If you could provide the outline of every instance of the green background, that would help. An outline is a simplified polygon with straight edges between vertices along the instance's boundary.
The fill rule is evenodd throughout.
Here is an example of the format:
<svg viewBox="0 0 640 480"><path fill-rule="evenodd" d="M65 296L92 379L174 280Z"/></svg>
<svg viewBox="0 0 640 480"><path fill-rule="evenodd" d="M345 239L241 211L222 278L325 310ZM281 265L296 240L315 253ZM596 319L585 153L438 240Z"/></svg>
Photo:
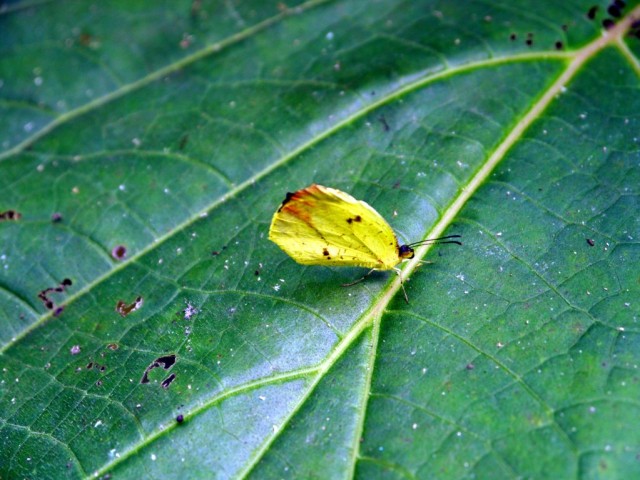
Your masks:
<svg viewBox="0 0 640 480"><path fill-rule="evenodd" d="M640 474L640 301L640 40L620 29L602 33L609 3L517 1L160 1L0 2L0 211L16 210L22 218L0 222L0 478L352 478L637 478ZM267 239L270 220L285 194L315 182L338 188L368 202L387 219L403 243L438 234L462 234L464 246L435 246L405 283L410 303L405 303L394 273L379 272L350 289L339 286L360 277L362 269L299 266ZM48 296L65 310L55 317L37 295L67 277L74 285ZM165 355L177 355L171 369L151 368L147 384L140 383L145 370ZM115 309L120 300L130 305L140 295L143 305L123 318ZM638 2L627 2L622 21L640 17ZM119 244L127 248L123 260L111 255ZM160 384L172 373L176 379L165 389ZM593 21L586 14L595 4L599 7Z"/></svg>

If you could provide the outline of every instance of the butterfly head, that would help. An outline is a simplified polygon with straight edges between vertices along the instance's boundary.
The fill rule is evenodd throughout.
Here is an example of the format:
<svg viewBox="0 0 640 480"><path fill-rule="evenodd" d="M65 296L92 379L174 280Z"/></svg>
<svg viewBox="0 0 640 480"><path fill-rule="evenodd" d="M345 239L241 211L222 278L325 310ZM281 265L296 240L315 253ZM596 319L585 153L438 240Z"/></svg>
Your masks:
<svg viewBox="0 0 640 480"><path fill-rule="evenodd" d="M413 258L415 254L414 250L411 246L407 245L401 245L399 248L398 252L400 260L401 259L409 259Z"/></svg>

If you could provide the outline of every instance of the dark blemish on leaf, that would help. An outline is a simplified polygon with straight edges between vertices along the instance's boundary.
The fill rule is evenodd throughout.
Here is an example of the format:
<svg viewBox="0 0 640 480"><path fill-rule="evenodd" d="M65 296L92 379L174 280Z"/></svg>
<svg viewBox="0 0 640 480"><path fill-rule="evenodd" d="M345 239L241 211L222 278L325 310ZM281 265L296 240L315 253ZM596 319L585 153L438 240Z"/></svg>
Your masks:
<svg viewBox="0 0 640 480"><path fill-rule="evenodd" d="M598 6L591 6L587 13L587 18L591 20L595 19L597 11L598 11Z"/></svg>
<svg viewBox="0 0 640 480"><path fill-rule="evenodd" d="M620 18L621 16L621 12L619 8L615 5L610 5L607 10L607 11L612 17L616 18Z"/></svg>
<svg viewBox="0 0 640 480"><path fill-rule="evenodd" d="M120 300L118 301L115 309L117 313L119 313L123 318L127 316L132 312L138 309L142 306L144 302L143 298L139 295L134 302L129 305L127 305L124 301Z"/></svg>
<svg viewBox="0 0 640 480"><path fill-rule="evenodd" d="M53 315L54 317L58 317L63 311L65 307L64 306L60 306L54 309Z"/></svg>
<svg viewBox="0 0 640 480"><path fill-rule="evenodd" d="M471 363L470 363L466 365L466 369L469 370L473 370L475 367L475 365Z"/></svg>
<svg viewBox="0 0 640 480"><path fill-rule="evenodd" d="M257 270L254 271L254 275L256 276L260 276L260 270L255 269Z"/></svg>
<svg viewBox="0 0 640 480"><path fill-rule="evenodd" d="M221 253L218 251L212 251L211 254L213 256L217 256Z"/></svg>
<svg viewBox="0 0 640 480"><path fill-rule="evenodd" d="M92 42L94 37L90 34L86 32L81 32L78 37L78 40L81 45L85 47L89 47L90 46Z"/></svg>
<svg viewBox="0 0 640 480"><path fill-rule="evenodd" d="M526 38L525 43L527 46L532 46L533 44L533 33L528 33Z"/></svg>
<svg viewBox="0 0 640 480"><path fill-rule="evenodd" d="M618 7L618 8L622 10L623 9L626 7L626 2L622 0L614 0L613 4Z"/></svg>
<svg viewBox="0 0 640 480"><path fill-rule="evenodd" d="M113 248L111 253L113 258L117 260L122 260L126 257L127 251L126 247L123 245L117 245L117 246Z"/></svg>
<svg viewBox="0 0 640 480"><path fill-rule="evenodd" d="M161 367L166 370L170 369L174 365L176 361L176 354L171 354L165 356L159 357L155 360L146 368L140 383L143 384L149 383L148 375L151 370ZM173 381L173 379L170 380Z"/></svg>
<svg viewBox="0 0 640 480"><path fill-rule="evenodd" d="M108 344L107 347L108 349L113 351L118 350L119 347L117 343L110 343L112 344Z"/></svg>
<svg viewBox="0 0 640 480"><path fill-rule="evenodd" d="M329 256L329 252L327 248L324 248L323 251L323 255L325 256Z"/></svg>
<svg viewBox="0 0 640 480"><path fill-rule="evenodd" d="M556 50L562 50L563 48L563 43L561 41L557 41L556 40L555 45Z"/></svg>
<svg viewBox="0 0 640 480"><path fill-rule="evenodd" d="M187 144L189 139L189 135L188 134L184 134L181 138L179 144L179 150L184 150Z"/></svg>
<svg viewBox="0 0 640 480"><path fill-rule="evenodd" d="M192 19L198 18L197 17L200 12L202 4L202 0L192 0L190 11L190 15Z"/></svg>
<svg viewBox="0 0 640 480"><path fill-rule="evenodd" d="M384 116L380 116L378 119L381 123L384 131L386 132L390 131L390 128Z"/></svg>
<svg viewBox="0 0 640 480"><path fill-rule="evenodd" d="M515 41L517 39L517 35L514 33L510 34L510 37L509 37L511 41Z"/></svg>
<svg viewBox="0 0 640 480"><path fill-rule="evenodd" d="M91 369L93 366L93 362L90 362L86 365L86 369Z"/></svg>
<svg viewBox="0 0 640 480"><path fill-rule="evenodd" d="M612 20L607 18L602 21L602 25L607 31L615 26L615 22Z"/></svg>
<svg viewBox="0 0 640 480"><path fill-rule="evenodd" d="M8 211L1 212L0 215L0 221L12 221L19 220L22 216L20 213L14 210L6 210Z"/></svg>
<svg viewBox="0 0 640 480"><path fill-rule="evenodd" d="M181 414L180 414L176 417L176 421L178 424L182 424L184 421L184 416Z"/></svg>
<svg viewBox="0 0 640 480"><path fill-rule="evenodd" d="M101 380L97 380L95 384L99 387L103 385L103 381Z"/></svg>
<svg viewBox="0 0 640 480"><path fill-rule="evenodd" d="M54 223L57 223L62 222L63 219L62 214L58 213L53 213L51 217L51 221Z"/></svg>
<svg viewBox="0 0 640 480"><path fill-rule="evenodd" d="M589 246L593 247L595 245L595 241L593 239L587 238L586 241Z"/></svg>
<svg viewBox="0 0 640 480"><path fill-rule="evenodd" d="M102 372L106 371L107 367L105 365L101 365L98 367L101 372Z"/></svg>
<svg viewBox="0 0 640 480"><path fill-rule="evenodd" d="M176 377L175 373L171 373L166 379L162 381L161 385L164 389L168 389L168 388L173 381L174 381Z"/></svg>
<svg viewBox="0 0 640 480"><path fill-rule="evenodd" d="M54 310L53 315L58 316L63 311L64 307L56 307L55 303L49 298L49 293L61 293L65 291L67 287L72 285L72 281L66 277L58 286L54 287L50 287L43 290L39 292L38 297L44 304L46 308L50 310Z"/></svg>
<svg viewBox="0 0 640 480"><path fill-rule="evenodd" d="M567 24L563 24L561 27L563 31L566 31L564 32L568 31L568 26Z"/></svg>

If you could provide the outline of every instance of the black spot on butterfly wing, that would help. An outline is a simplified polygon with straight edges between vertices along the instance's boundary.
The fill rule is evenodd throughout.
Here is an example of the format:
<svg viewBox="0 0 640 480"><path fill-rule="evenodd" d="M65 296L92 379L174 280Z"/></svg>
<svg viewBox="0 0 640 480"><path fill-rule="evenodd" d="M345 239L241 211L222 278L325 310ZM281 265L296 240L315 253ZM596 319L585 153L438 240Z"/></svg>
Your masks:
<svg viewBox="0 0 640 480"><path fill-rule="evenodd" d="M295 194L291 192L287 192L285 196L285 198L282 202L280 208L279 206L278 212L280 212L285 205L290 202L293 197Z"/></svg>

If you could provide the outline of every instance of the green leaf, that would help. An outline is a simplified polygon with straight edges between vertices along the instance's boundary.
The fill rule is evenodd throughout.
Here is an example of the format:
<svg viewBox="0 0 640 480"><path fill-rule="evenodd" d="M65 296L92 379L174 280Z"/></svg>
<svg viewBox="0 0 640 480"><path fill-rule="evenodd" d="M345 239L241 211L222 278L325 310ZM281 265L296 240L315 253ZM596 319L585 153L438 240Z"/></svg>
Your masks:
<svg viewBox="0 0 640 480"><path fill-rule="evenodd" d="M4 1L0 18L0 276L0 477L5 478L582 478L636 478L640 475L639 382L640 346L640 200L640 50L637 0L618 11L598 2L594 20L587 17L593 2L310 1L306 2L128 1L102 2ZM388 220L403 243L457 232L465 245L422 247L402 269L410 304L405 304L397 275L378 271L354 287L341 287L365 273L358 268L301 267L266 239L270 220L285 194L315 182L336 187L368 202ZM606 18L617 24L604 31Z"/></svg>

